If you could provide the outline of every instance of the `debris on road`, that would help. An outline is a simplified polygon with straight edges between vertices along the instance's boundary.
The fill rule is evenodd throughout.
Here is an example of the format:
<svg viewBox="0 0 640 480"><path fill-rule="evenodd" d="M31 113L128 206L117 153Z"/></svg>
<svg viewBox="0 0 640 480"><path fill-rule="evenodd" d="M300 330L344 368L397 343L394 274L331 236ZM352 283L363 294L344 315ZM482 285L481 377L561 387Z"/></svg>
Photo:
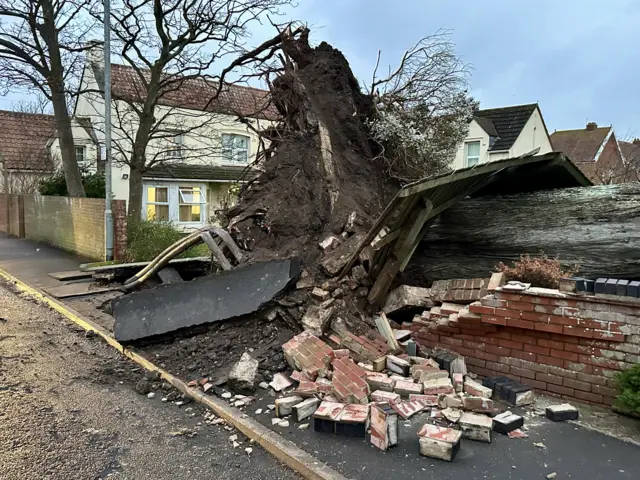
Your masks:
<svg viewBox="0 0 640 480"><path fill-rule="evenodd" d="M578 409L573 406L569 404L560 404L546 407L545 412L546 417L551 420L555 422L565 421L572 420L577 420L579 417L579 413Z"/></svg>
<svg viewBox="0 0 640 480"><path fill-rule="evenodd" d="M245 352L237 363L233 367L229 374L228 381L229 388L239 391L253 392L255 389L255 381L258 370L258 366L259 362L251 357L248 353Z"/></svg>

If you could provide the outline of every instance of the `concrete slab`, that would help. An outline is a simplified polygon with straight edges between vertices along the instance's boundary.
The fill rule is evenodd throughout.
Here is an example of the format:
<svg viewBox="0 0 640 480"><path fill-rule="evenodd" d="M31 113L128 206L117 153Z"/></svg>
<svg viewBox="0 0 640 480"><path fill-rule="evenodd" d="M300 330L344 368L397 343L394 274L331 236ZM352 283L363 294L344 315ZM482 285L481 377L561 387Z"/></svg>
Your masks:
<svg viewBox="0 0 640 480"><path fill-rule="evenodd" d="M73 270L69 271L54 272L48 273L49 276L60 281L69 281L76 280L89 279L93 276L91 272L82 272L78 270Z"/></svg>
<svg viewBox="0 0 640 480"><path fill-rule="evenodd" d="M96 287L92 282L85 282L81 283L71 283L63 285L43 288L44 291L57 298L64 298L75 297L103 293L113 290L110 288L106 288Z"/></svg>
<svg viewBox="0 0 640 480"><path fill-rule="evenodd" d="M247 314L255 311L272 299L300 274L300 260L296 258L252 264L213 276L204 277L188 282L166 284L153 289L143 290L113 300L114 328L114 336L118 341L127 342L166 333L180 329L219 321Z"/></svg>

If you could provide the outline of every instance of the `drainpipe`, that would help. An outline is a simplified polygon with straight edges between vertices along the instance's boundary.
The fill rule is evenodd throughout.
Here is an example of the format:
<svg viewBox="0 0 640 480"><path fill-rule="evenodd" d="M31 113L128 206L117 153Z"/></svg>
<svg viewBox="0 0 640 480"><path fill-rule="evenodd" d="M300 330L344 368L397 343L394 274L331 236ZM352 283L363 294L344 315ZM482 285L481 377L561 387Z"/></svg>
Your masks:
<svg viewBox="0 0 640 480"><path fill-rule="evenodd" d="M108 262L114 259L114 225L112 207L112 175L111 152L111 74L110 51L110 0L104 0L104 90L105 110L104 114L105 122L105 227L105 258Z"/></svg>

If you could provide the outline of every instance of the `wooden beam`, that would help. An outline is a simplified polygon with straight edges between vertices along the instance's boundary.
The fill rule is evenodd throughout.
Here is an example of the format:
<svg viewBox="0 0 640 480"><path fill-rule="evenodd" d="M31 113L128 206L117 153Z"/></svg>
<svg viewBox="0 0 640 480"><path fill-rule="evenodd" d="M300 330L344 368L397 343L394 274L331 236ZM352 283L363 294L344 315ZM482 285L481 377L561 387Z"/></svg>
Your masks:
<svg viewBox="0 0 640 480"><path fill-rule="evenodd" d="M392 284L399 269L400 261L394 258L390 257L386 259L386 261L367 297L368 301L374 308L378 308L386 297L387 292Z"/></svg>
<svg viewBox="0 0 640 480"><path fill-rule="evenodd" d="M201 239L205 242L211 251L213 256L216 260L223 270L230 271L232 267L229 261L224 255L221 249L216 242L209 231L205 231L200 234Z"/></svg>
<svg viewBox="0 0 640 480"><path fill-rule="evenodd" d="M218 236L227 247L235 258L238 263L241 263L243 259L243 255L240 249L234 241L228 232L220 227L213 226L209 229Z"/></svg>

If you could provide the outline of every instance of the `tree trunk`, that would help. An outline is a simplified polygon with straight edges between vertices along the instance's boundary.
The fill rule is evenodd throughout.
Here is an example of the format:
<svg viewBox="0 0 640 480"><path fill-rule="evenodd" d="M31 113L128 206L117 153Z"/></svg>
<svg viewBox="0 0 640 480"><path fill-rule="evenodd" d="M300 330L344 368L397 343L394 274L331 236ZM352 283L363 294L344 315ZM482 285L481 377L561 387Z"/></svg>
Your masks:
<svg viewBox="0 0 640 480"><path fill-rule="evenodd" d="M129 192L128 215L131 219L138 220L141 218L143 193L142 175L143 173L141 169L132 164L130 167L129 182Z"/></svg>
<svg viewBox="0 0 640 480"><path fill-rule="evenodd" d="M520 254L536 255L542 251L550 257L558 256L566 268L579 264L579 275L587 277L640 278L640 183L635 183L565 189L499 197L486 197L466 200L444 213L429 231L405 273L409 280L426 285L438 279L486 277L499 261L509 263L519 259Z"/></svg>
<svg viewBox="0 0 640 480"><path fill-rule="evenodd" d="M84 197L85 193L82 181L82 177L77 162L75 152L75 147L72 133L71 122L68 111L64 94L59 92L53 92L52 88L52 101L54 112L56 126L61 152L61 157L62 167L65 177L68 195L72 197Z"/></svg>

